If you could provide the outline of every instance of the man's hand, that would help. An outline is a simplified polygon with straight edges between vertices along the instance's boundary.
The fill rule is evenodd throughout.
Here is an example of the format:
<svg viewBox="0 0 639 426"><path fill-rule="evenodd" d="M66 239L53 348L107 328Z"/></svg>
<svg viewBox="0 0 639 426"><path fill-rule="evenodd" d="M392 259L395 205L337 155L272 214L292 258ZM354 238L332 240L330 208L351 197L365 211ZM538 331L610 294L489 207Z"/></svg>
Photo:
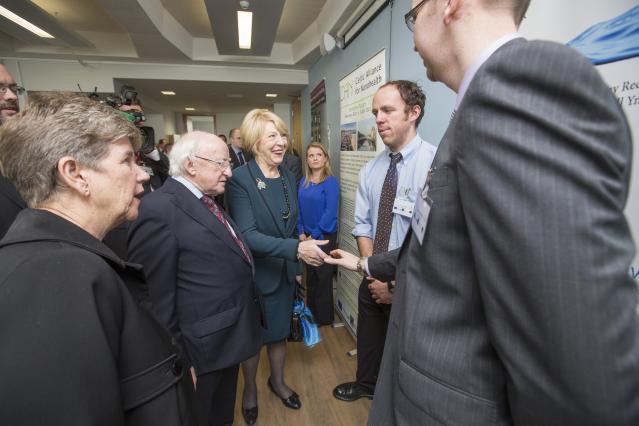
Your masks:
<svg viewBox="0 0 639 426"><path fill-rule="evenodd" d="M330 256L325 258L325 263L333 265L341 266L352 271L357 271L357 262L359 261L359 257L341 249L335 249L330 252Z"/></svg>
<svg viewBox="0 0 639 426"><path fill-rule="evenodd" d="M386 282L379 281L372 277L366 277L369 282L368 287L372 297L378 304L391 304L393 299L393 294L388 290L388 286Z"/></svg>

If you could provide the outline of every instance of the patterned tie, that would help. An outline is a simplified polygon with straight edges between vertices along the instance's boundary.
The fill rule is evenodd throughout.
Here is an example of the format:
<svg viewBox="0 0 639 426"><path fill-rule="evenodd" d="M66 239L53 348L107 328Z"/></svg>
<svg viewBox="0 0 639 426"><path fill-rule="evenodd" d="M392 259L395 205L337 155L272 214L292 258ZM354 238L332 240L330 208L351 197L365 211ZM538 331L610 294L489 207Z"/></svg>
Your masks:
<svg viewBox="0 0 639 426"><path fill-rule="evenodd" d="M396 194L398 177L397 174L397 164L402 158L402 153L389 153L390 162L382 188L378 213L376 229L373 250L373 254L382 253L388 251L388 247L392 228L393 214L392 210Z"/></svg>
<svg viewBox="0 0 639 426"><path fill-rule="evenodd" d="M246 259L250 262L250 257L244 245L237 235L232 229L229 222L224 218L222 211L218 205L211 197L207 195L203 195L201 199L202 201L221 223L224 224L230 234L235 242L239 247L243 253Z"/></svg>
<svg viewBox="0 0 639 426"><path fill-rule="evenodd" d="M243 152L241 149L237 154L239 161L239 165L243 165L245 162L244 155L243 157Z"/></svg>

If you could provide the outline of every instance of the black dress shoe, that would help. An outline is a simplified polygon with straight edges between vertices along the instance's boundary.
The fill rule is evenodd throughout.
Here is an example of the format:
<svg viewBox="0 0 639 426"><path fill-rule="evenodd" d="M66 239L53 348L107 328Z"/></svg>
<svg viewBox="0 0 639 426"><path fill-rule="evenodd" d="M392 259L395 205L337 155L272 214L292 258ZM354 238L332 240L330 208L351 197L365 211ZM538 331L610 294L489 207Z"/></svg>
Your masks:
<svg viewBox="0 0 639 426"><path fill-rule="evenodd" d="M281 399L282 403L288 408L292 409L296 409L296 410L301 408L301 402L297 393L293 391L291 395L287 398L282 398L275 390L271 383L270 378L267 381L269 388L277 397Z"/></svg>
<svg viewBox="0 0 639 426"><path fill-rule="evenodd" d="M256 422L258 415L258 407L256 406L248 409L243 408L242 406L242 413L244 420L245 421L247 425L254 425Z"/></svg>
<svg viewBox="0 0 639 426"><path fill-rule="evenodd" d="M363 397L370 399L373 399L373 392L355 382L349 382L338 385L333 392L334 397L340 400L350 402L357 400Z"/></svg>

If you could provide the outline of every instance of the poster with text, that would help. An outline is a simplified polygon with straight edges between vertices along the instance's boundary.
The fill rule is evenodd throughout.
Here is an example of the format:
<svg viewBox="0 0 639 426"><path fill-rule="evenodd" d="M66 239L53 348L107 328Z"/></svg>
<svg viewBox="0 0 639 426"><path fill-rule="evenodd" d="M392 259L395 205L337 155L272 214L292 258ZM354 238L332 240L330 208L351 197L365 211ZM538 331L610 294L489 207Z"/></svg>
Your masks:
<svg viewBox="0 0 639 426"><path fill-rule="evenodd" d="M602 77L616 97L627 117L633 137L633 157L630 189L625 211L635 243L639 244L639 148L637 144L639 132L639 6L635 0L617 0L610 2L602 2L598 0L582 0L579 4L579 12L575 14L575 4L566 0L559 1L549 0L537 0L532 3L520 30L526 38L551 40L568 45L580 52L595 64ZM639 286L639 253L635 253L635 257L630 268L630 272Z"/></svg>
<svg viewBox="0 0 639 426"><path fill-rule="evenodd" d="M374 117L371 112L372 108L372 99L378 88L386 82L386 63L385 50L382 50L339 81L340 101L340 182L341 196L339 241L341 248L359 256L357 244L351 233L354 227L355 200L358 183L358 175L361 168L385 148L378 134ZM336 305L339 312L350 331L355 334L357 327L357 300L358 290L362 277L357 273L339 268L337 275Z"/></svg>

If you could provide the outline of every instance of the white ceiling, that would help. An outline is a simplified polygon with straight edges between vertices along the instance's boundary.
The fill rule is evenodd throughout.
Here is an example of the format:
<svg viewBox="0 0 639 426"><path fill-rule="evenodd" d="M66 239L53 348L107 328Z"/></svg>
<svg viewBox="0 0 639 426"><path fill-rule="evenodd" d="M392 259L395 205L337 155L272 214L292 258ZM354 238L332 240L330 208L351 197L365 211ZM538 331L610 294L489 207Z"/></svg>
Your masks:
<svg viewBox="0 0 639 426"><path fill-rule="evenodd" d="M264 100L263 95L267 92L283 93L277 102L288 102L299 95L304 86L299 84L282 84L281 78L269 85L259 74L273 74L274 70L307 70L319 57L319 41L323 33L336 31L365 0L251 0L254 13L254 45L267 43L267 53L221 54L218 42L227 44L236 40L236 20L229 14L221 16L221 9L239 10L239 0L0 0L1 5L48 31L57 38L50 40L38 38L5 19L0 17L0 58L52 61L78 61L87 70L105 68L90 63L118 64L122 72L112 75L115 88L122 84L134 85L142 95L180 111L187 104L214 112L224 105L231 109L272 104L273 100ZM136 63L153 65L158 69L179 65L225 67L232 72L235 66L243 76L242 83L227 82L194 80L170 80L162 72L150 73L148 79L138 78ZM172 99L158 95L159 87L171 86L179 95ZM215 31L233 35L226 40L215 40ZM225 95L241 91L245 95L240 99L230 99ZM245 77L251 68L256 77L252 83ZM132 79L124 78L127 66L131 68ZM220 22L219 27L212 28L212 22ZM58 68L68 67L62 63Z"/></svg>

